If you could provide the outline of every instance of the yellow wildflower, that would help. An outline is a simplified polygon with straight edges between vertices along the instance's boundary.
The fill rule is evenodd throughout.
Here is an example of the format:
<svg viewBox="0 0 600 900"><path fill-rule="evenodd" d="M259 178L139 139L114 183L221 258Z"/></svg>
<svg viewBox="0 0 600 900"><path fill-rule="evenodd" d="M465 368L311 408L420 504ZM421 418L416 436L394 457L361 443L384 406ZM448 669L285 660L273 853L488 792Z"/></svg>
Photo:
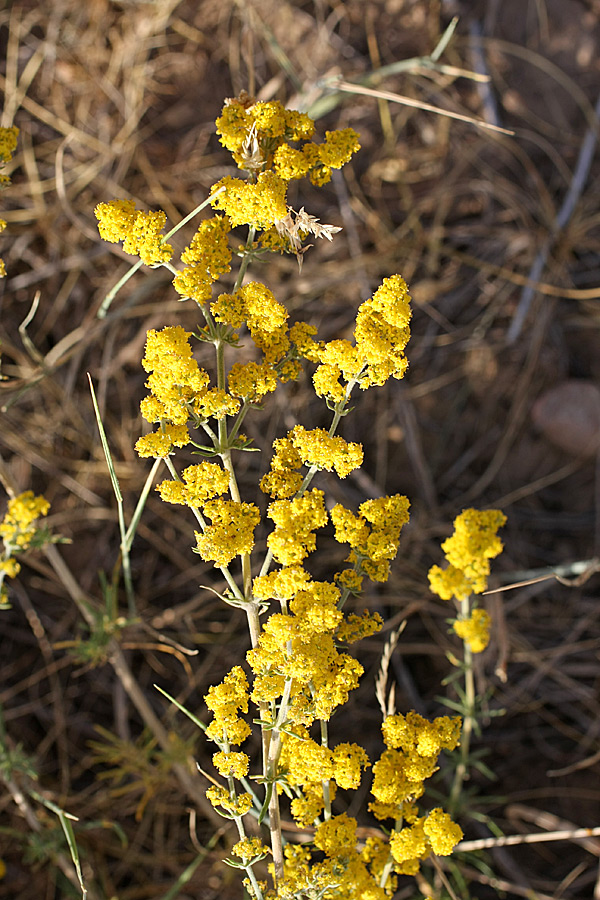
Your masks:
<svg viewBox="0 0 600 900"><path fill-rule="evenodd" d="M348 162L354 153L360 149L360 144L358 138L358 134L351 128L347 128L331 132L327 130L326 135L326 142L319 147L319 156L322 163L328 167L338 169Z"/></svg>
<svg viewBox="0 0 600 900"><path fill-rule="evenodd" d="M405 827L400 831L393 831L390 837L390 848L392 855L397 863L404 863L410 860L424 859L430 854L431 850L427 836L424 831L423 826L423 820L419 819L416 823L409 827Z"/></svg>
<svg viewBox="0 0 600 900"><path fill-rule="evenodd" d="M259 174L256 184L227 176L219 180L212 188L211 204L215 208L223 210L228 217L233 228L244 223L262 229L268 228L287 215L286 193L288 184L271 170ZM225 187L225 191L215 194L220 187Z"/></svg>
<svg viewBox="0 0 600 900"><path fill-rule="evenodd" d="M315 846L322 851L329 857L346 856L355 850L357 824L354 818L349 817L345 812L331 818L317 827L314 838Z"/></svg>
<svg viewBox="0 0 600 900"><path fill-rule="evenodd" d="M146 213L135 210L135 202L131 200L115 200L98 204L95 209L99 232L102 239L115 243L123 241L123 249L126 253L139 256L146 265L153 265L167 261L172 257L173 247L166 243L160 233L166 222L166 215L162 210Z"/></svg>
<svg viewBox="0 0 600 900"><path fill-rule="evenodd" d="M188 338L192 335L179 326L166 327L159 332L154 330L148 331L145 356L142 360L143 367L151 373L146 384L153 396L142 401L141 408L142 413L147 420L152 422L165 420L175 425L184 425L190 416L190 407L206 390L209 380L208 374L199 368L197 361L193 357Z"/></svg>
<svg viewBox="0 0 600 900"><path fill-rule="evenodd" d="M319 345L313 338L317 333L317 328L299 320L298 322L291 326L289 334L290 340L299 356L313 362L317 362Z"/></svg>
<svg viewBox="0 0 600 900"><path fill-rule="evenodd" d="M288 435L305 464L329 471L335 468L336 473L340 478L344 478L352 471L360 467L363 460L362 444L349 443L339 436L330 436L325 430L320 428L308 430L301 426L296 426Z"/></svg>
<svg viewBox="0 0 600 900"><path fill-rule="evenodd" d="M380 631L383 625L383 620L378 612L371 613L366 610L360 616L352 613L347 616L345 621L340 626L337 633L338 639L348 644L355 643Z"/></svg>
<svg viewBox="0 0 600 900"><path fill-rule="evenodd" d="M0 573L4 573L7 577L14 578L20 572L21 568L20 563L13 558L7 558L9 559L0 560Z"/></svg>
<svg viewBox="0 0 600 900"><path fill-rule="evenodd" d="M429 570L428 577L431 591L439 596L442 600L449 600L453 597L459 600L467 600L473 591L473 585L462 570L458 569L451 565L443 569L439 566L435 565Z"/></svg>
<svg viewBox="0 0 600 900"><path fill-rule="evenodd" d="M281 756L281 765L286 772L289 783L300 786L329 780L333 774L333 754L330 749L316 742L307 736L302 739L297 738L292 735L286 735Z"/></svg>
<svg viewBox="0 0 600 900"><path fill-rule="evenodd" d="M228 375L228 382L229 390L232 395L254 403L259 401L268 393L275 391L277 384L277 372L269 363L260 363L250 362L245 364L235 363L231 368Z"/></svg>
<svg viewBox="0 0 600 900"><path fill-rule="evenodd" d="M262 491L278 499L286 499L296 493L302 484L302 477L297 471L302 465L302 457L288 436L287 438L275 439L273 445L275 452L271 461L270 471L261 479L260 486Z"/></svg>
<svg viewBox="0 0 600 900"><path fill-rule="evenodd" d="M6 162L11 161L13 152L16 149L19 130L15 125L11 127L0 127L0 168L2 168ZM0 173L0 186L5 186L10 184L10 178L6 175ZM6 270L4 260L0 259L0 279L6 276ZM0 218L0 233L4 231L7 226L7 222Z"/></svg>
<svg viewBox="0 0 600 900"><path fill-rule="evenodd" d="M243 860L245 864L253 863L265 857L269 850L259 838L245 838L235 843L231 850L232 854Z"/></svg>
<svg viewBox="0 0 600 900"><path fill-rule="evenodd" d="M342 371L338 366L329 364L322 364L318 366L313 375L313 384L317 396L323 396L335 403L343 401L346 397L346 388L341 384L340 379L342 375Z"/></svg>
<svg viewBox="0 0 600 900"><path fill-rule="evenodd" d="M225 566L237 555L250 552L254 545L254 531L260 520L260 513L257 507L250 503L240 503L230 500L215 499L204 503L203 513L213 522L207 527L204 533L195 532L197 543L197 551L205 561L214 561L216 566Z"/></svg>
<svg viewBox="0 0 600 900"><path fill-rule="evenodd" d="M173 283L178 293L184 297L190 297L202 305L210 299L212 284L220 275L230 271L231 253L227 239L231 226L229 219L223 216L216 216L202 222L188 247L181 253L181 260L186 264L184 269L175 276Z"/></svg>
<svg viewBox="0 0 600 900"><path fill-rule="evenodd" d="M17 146L19 130L15 125L10 127L0 127L0 163L2 164L10 161Z"/></svg>
<svg viewBox="0 0 600 900"><path fill-rule="evenodd" d="M390 561L397 555L399 538L402 527L408 522L409 500L400 494L387 497L377 498L366 501L359 506L359 517L355 515L338 503L331 511L331 518L335 528L336 540L340 543L349 543L353 549L349 559L357 566L360 573L364 572L372 581L387 581Z"/></svg>
<svg viewBox="0 0 600 900"><path fill-rule="evenodd" d="M141 458L148 457L163 458L169 455L172 451L174 447L181 447L186 446L190 441L189 431L185 425L177 425L165 424L161 430L144 436L139 438L135 445L135 450Z"/></svg>
<svg viewBox="0 0 600 900"><path fill-rule="evenodd" d="M345 789L356 789L359 787L361 778L361 769L369 767L370 763L366 752L360 745L353 743L343 743L338 745L334 748L333 755L333 760L334 770L333 777L340 788Z"/></svg>
<svg viewBox="0 0 600 900"><path fill-rule="evenodd" d="M466 642L473 653L478 653L483 651L489 643L491 618L487 611L478 608L473 610L469 618L456 620L453 624L453 628L457 635Z"/></svg>
<svg viewBox="0 0 600 900"><path fill-rule="evenodd" d="M36 523L39 516L46 516L50 508L50 504L42 495L34 496L33 491L26 491L8 501L7 511L0 526L0 535L6 544L23 550L30 546L38 529Z"/></svg>
<svg viewBox="0 0 600 900"><path fill-rule="evenodd" d="M463 837L462 829L440 808L436 808L430 811L423 822L423 831L427 835L431 848L436 855L445 856L450 855L455 846Z"/></svg>
<svg viewBox="0 0 600 900"><path fill-rule="evenodd" d="M245 793L240 795L230 794L225 788L214 785L207 789L206 795L213 806L220 807L231 816L236 817L240 817L246 815L252 807L253 803L251 794Z"/></svg>
<svg viewBox="0 0 600 900"><path fill-rule="evenodd" d="M453 750L459 741L460 735L461 721L460 717L438 717L430 722L411 709L406 715L398 714L387 716L382 725L382 730L385 743L389 748L396 749L400 748L408 755L416 753L420 756L429 757L438 755L442 749Z"/></svg>
<svg viewBox="0 0 600 900"><path fill-rule="evenodd" d="M372 385L382 385L391 377L398 379L403 377L408 366L404 351L410 337L409 323L411 318L410 299L405 281L398 274L384 280L381 286L370 300L365 301L358 310L354 335L358 357L365 368L360 378L360 386L364 389Z"/></svg>
<svg viewBox="0 0 600 900"><path fill-rule="evenodd" d="M207 728L206 733L208 737L218 742L227 741L232 744L241 744L252 731L246 722L239 717L239 712L248 713L248 682L243 669L239 666L234 666L226 676L221 684L210 687L204 698L206 705L214 714L214 718Z"/></svg>
<svg viewBox="0 0 600 900"><path fill-rule="evenodd" d="M322 491L315 489L299 498L292 500L279 500L271 503L268 509L268 516L275 522L276 528L269 536L267 542L276 559L284 566L291 566L302 562L305 557L315 549L316 541L313 531L327 523L327 515L324 505L324 496Z"/></svg>
<svg viewBox="0 0 600 900"><path fill-rule="evenodd" d="M300 566L293 566L281 569L262 576L256 577L253 582L253 591L255 598L264 600L269 599L287 600L293 597L310 582L310 574Z"/></svg>
<svg viewBox="0 0 600 900"><path fill-rule="evenodd" d="M225 752L221 751L214 754L212 760L215 767L220 774L225 777L233 777L237 779L242 779L248 774L250 761L248 755L242 752Z"/></svg>
<svg viewBox="0 0 600 900"><path fill-rule="evenodd" d="M301 150L295 149L284 143L279 146L275 152L274 157L274 169L279 176L286 181L302 178L308 174L311 165Z"/></svg>
<svg viewBox="0 0 600 900"><path fill-rule="evenodd" d="M225 391L217 388L212 388L201 392L192 400L192 407L195 414L204 419L212 417L219 420L227 416L234 416L239 412L241 404L239 399L233 397Z"/></svg>
<svg viewBox="0 0 600 900"><path fill-rule="evenodd" d="M185 468L182 473L182 482L174 481L165 481L155 486L164 501L194 507L198 507L207 500L226 492L229 486L229 473L218 464L203 462L203 463Z"/></svg>
<svg viewBox="0 0 600 900"><path fill-rule="evenodd" d="M460 600L467 599L471 593L481 593L487 588L487 581L490 571L490 560L502 553L503 545L496 531L506 523L506 516L499 510L480 511L473 509L466 509L454 521L454 533L441 546L450 565L445 571L436 566L431 568L429 578L432 591L444 599L449 599L453 596Z"/></svg>

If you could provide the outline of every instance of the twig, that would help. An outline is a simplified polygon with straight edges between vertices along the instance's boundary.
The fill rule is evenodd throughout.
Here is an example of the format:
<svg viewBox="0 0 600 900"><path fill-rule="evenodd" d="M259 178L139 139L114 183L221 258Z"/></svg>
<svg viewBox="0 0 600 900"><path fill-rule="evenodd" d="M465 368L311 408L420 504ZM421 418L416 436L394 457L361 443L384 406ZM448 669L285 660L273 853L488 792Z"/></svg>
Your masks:
<svg viewBox="0 0 600 900"><path fill-rule="evenodd" d="M556 216L551 233L547 236L534 261L529 272L528 279L533 282L539 281L549 255L560 234L569 221L586 183L593 158L598 138L597 128L589 127L583 140L571 183L560 209ZM526 286L523 290L510 327L507 334L507 344L511 345L518 339L536 292L535 286ZM597 119L600 119L600 95L594 109Z"/></svg>
<svg viewBox="0 0 600 900"><path fill-rule="evenodd" d="M600 844L594 844L590 842L582 843L586 839L600 836L600 827L595 827L540 833L517 835L510 835L467 841L462 841L455 846L455 851L469 852L484 849L523 844L548 842L553 841L567 840L580 842L589 852L600 857Z"/></svg>
<svg viewBox="0 0 600 900"><path fill-rule="evenodd" d="M373 89L340 80L334 80L331 85L337 90L344 92L374 97L378 99L383 99L421 110L427 111L468 123L489 130L508 135L514 135L514 132L473 117L441 108L400 94Z"/></svg>

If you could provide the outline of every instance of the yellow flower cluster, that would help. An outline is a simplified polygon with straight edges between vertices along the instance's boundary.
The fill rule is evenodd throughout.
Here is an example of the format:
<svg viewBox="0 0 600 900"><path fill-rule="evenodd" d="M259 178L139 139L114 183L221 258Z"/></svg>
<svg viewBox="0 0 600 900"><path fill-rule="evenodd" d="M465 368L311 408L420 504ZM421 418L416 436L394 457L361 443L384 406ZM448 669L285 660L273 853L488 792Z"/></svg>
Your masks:
<svg viewBox="0 0 600 900"><path fill-rule="evenodd" d="M238 779L242 779L248 774L250 761L248 755L242 752L228 752L220 751L213 755L213 764L219 773L224 777L232 777Z"/></svg>
<svg viewBox="0 0 600 900"><path fill-rule="evenodd" d="M231 500L214 499L203 504L203 514L211 520L212 524L207 526L204 532L195 532L198 553L205 561L214 561L215 566L225 566L240 554L250 553L254 545L254 531L260 520L260 512L256 506L250 503L242 503Z"/></svg>
<svg viewBox="0 0 600 900"><path fill-rule="evenodd" d="M276 526L267 539L268 546L276 560L284 566L293 566L303 561L316 547L315 529L322 527L327 523L327 513L325 509L323 492L313 488L309 493L291 500L278 500L269 505L267 515L272 519Z"/></svg>
<svg viewBox="0 0 600 900"><path fill-rule="evenodd" d="M33 491L26 491L8 501L7 511L0 526L0 536L6 545L19 550L23 550L29 547L35 539L36 533L39 529L36 523L39 517L46 516L50 508L50 504L42 495L34 496Z"/></svg>
<svg viewBox="0 0 600 900"><path fill-rule="evenodd" d="M362 850L357 849L357 822L345 813L335 816L316 826L314 844L324 857L319 861L312 861L312 852L307 845L285 847L284 882L278 889L277 898L292 900L299 897L328 896L328 887L332 895L341 900L387 900L395 892L396 878L388 874L386 883L382 886L382 875L387 866L391 850L395 871L400 874L417 874L421 860L426 858L433 852L439 855L449 855L462 836L462 830L439 807L400 831L392 831L388 844L379 838L368 838Z"/></svg>
<svg viewBox="0 0 600 900"><path fill-rule="evenodd" d="M139 256L142 262L149 266L167 262L173 254L172 246L166 243L160 233L166 222L166 215L162 210L146 213L135 209L135 201L122 199L98 204L95 209L99 232L102 239L114 243L123 242L123 251L129 254Z"/></svg>
<svg viewBox="0 0 600 900"><path fill-rule="evenodd" d="M200 369L192 354L189 338L191 334L179 326L166 327L161 331L150 330L147 334L146 351L141 365L150 373L146 386L152 394L141 402L141 413L148 422L155 422L164 420L174 424L184 424L188 421L193 403L205 390L209 382L209 376L205 371Z"/></svg>
<svg viewBox="0 0 600 900"><path fill-rule="evenodd" d="M218 181L212 188L212 206L225 212L233 227L244 224L251 225L259 229L266 229L287 215L286 189L288 184L272 171L266 171L259 174L256 183L252 183L226 176ZM216 193L221 188L226 188L222 192Z"/></svg>
<svg viewBox="0 0 600 900"><path fill-rule="evenodd" d="M491 618L487 611L476 608L472 612L469 618L455 620L453 624L453 628L457 635L463 639L468 645L472 653L477 653L482 652L489 645Z"/></svg>
<svg viewBox="0 0 600 900"><path fill-rule="evenodd" d="M172 452L175 447L182 447L187 445L190 441L190 436L186 425L178 425L162 424L161 430L144 436L138 439L135 445L135 449L139 456L143 458L152 457L159 458L165 458Z"/></svg>
<svg viewBox="0 0 600 900"><path fill-rule="evenodd" d="M347 396L347 382L358 381L362 390L374 385L382 385L391 377L402 379L409 365L404 352L410 336L409 322L411 317L410 298L406 283L401 276L395 275L385 279L372 298L361 304L358 310L354 335L354 344L346 340L335 340L324 344L318 353L320 364L312 377L316 393L335 403L339 402Z"/></svg>
<svg viewBox="0 0 600 900"><path fill-rule="evenodd" d="M0 127L0 164L3 164L11 160L14 152L17 146L19 130L15 125L11 127ZM6 183L8 179L3 174L0 178L0 183Z"/></svg>
<svg viewBox="0 0 600 900"><path fill-rule="evenodd" d="M321 813L324 807L323 783L329 782L330 800L335 796L336 786L357 789L360 784L362 770L370 766L367 754L364 749L357 744L346 743L339 745L332 750L311 739L307 729L301 725L296 725L294 734L285 734L280 761L280 768L285 777L287 784L294 788L297 795L291 804L291 812L296 823L301 827L310 827Z"/></svg>
<svg viewBox="0 0 600 900"><path fill-rule="evenodd" d="M212 447L194 446L221 462L200 462L156 487L164 501L192 507L200 524L194 552L223 569L236 603L246 607L253 645L246 655L252 682L238 665L204 697L213 715L205 733L218 746L212 763L226 785L212 784L206 795L221 815L236 820L240 838L228 863L246 869L249 894L261 900L296 900L300 897L330 897L339 900L390 900L399 874L417 871L421 860L431 853L449 854L462 832L440 808L420 817L416 803L443 750L457 747L461 719L441 716L431 722L412 712L388 716L382 726L386 749L373 767L371 812L378 818L397 820L389 840L371 838L358 850L356 821L344 813L331 816L337 790L356 790L370 764L366 751L354 742L328 746L326 722L358 685L363 666L341 648L382 628L379 614L343 612L349 593L359 594L364 576L383 583L396 556L401 529L408 521L409 501L402 495L366 500L354 513L338 503L330 512L337 542L349 545L348 567L331 581L314 581L303 562L316 548L316 531L329 521L322 490L308 487L316 470L334 471L341 479L362 465L363 447L335 434L354 387L367 388L404 375L411 314L407 285L398 274L387 279L358 309L353 340L317 341L317 329L301 321L289 326L289 313L264 283L244 280L248 260L270 244L295 253L300 263L308 234L329 239L338 229L287 205L289 182L306 177L315 185L325 184L359 147L356 133L350 128L327 133L323 144L313 143L314 123L307 115L286 109L276 101L256 103L246 96L228 102L216 124L220 138L246 176L223 178L211 188L210 205L222 212L204 221L180 257L183 267L172 280L177 293L200 304L206 324L196 337L216 347L216 388L195 359L188 332L176 325L149 331L143 361L149 394L141 403L143 418L159 427L136 443L139 455L163 457L192 441L187 428L204 431ZM240 501L231 453L250 444L239 432L245 415L281 382L299 376L302 359L315 364L314 387L335 413L330 431L297 425L275 442L270 468L259 485L272 499L266 512L273 525L261 574L252 581L250 556L261 514L256 505ZM313 847L286 845L283 878L274 840L275 885L272 891L256 881L249 867L269 853L261 839L246 837L242 817L261 808L257 794L238 793L235 782L246 784L251 756L237 749L252 732L246 717L249 698L256 705L262 730L264 770L259 778L272 802L285 791L297 826L315 828ZM141 214L128 199L97 206L100 234L151 265L168 263L172 250L161 235L166 218L163 212ZM443 546L452 567L477 585L496 550L493 521L473 519ZM238 225L250 225L248 241L237 252L243 260L233 288L213 298L213 284L231 269L230 231ZM456 624L470 644L482 639L485 622L476 614ZM258 352L230 365L229 353L238 348L245 328ZM243 594L226 568L238 554L243 557ZM318 722L322 729L317 740L308 730ZM227 416L238 416L230 429Z"/></svg>
<svg viewBox="0 0 600 900"><path fill-rule="evenodd" d="M286 324L288 317L287 309L277 301L271 291L261 282L251 282L240 288L235 294L222 294L210 307L217 321L239 328L243 323L247 325L254 343L264 351L266 360L273 362L284 356L290 346Z"/></svg>
<svg viewBox="0 0 600 900"><path fill-rule="evenodd" d="M331 510L331 518L335 528L335 537L338 542L350 544L352 551L347 561L352 563L358 576L365 574L373 581L387 581L390 562L396 556L401 529L409 520L409 501L405 496L399 495L372 499L364 502L359 507L359 516L338 504ZM341 583L345 584L345 573L341 573Z"/></svg>
<svg viewBox="0 0 600 900"><path fill-rule="evenodd" d="M237 329L246 326L255 345L263 353L261 362L237 363L231 367L228 378L230 394L250 402L260 402L265 395L275 390L278 380L285 381L297 378L300 372L298 358L311 353L312 336L317 330L300 321L287 330L288 311L264 284L253 281L243 286L233 294L222 293L211 305L211 311L218 323Z"/></svg>
<svg viewBox="0 0 600 900"><path fill-rule="evenodd" d="M417 819L410 827L406 827L399 831L393 831L390 837L390 847L392 855L397 864L396 869L400 874L415 875L419 870L420 860L426 859L433 852L438 855L449 855L463 836L463 832L441 808L435 808L427 816Z"/></svg>
<svg viewBox="0 0 600 900"><path fill-rule="evenodd" d="M251 794L247 793L239 794L230 791L218 785L215 785L206 790L206 795L212 805L216 807L221 815L226 818L240 818L247 814L252 807L253 803Z"/></svg>
<svg viewBox="0 0 600 900"><path fill-rule="evenodd" d="M453 750L459 742L461 722L460 718L439 717L430 722L412 711L405 716L399 714L386 717L382 727L383 737L387 748L373 768L374 776L372 790L375 800L369 808L378 819L390 818L411 820L415 819L414 802L424 793L424 781L437 770L437 759L442 749Z"/></svg>
<svg viewBox="0 0 600 900"><path fill-rule="evenodd" d="M204 698L206 705L213 713L213 719L206 729L206 733L209 738L220 744L242 744L250 734L251 730L247 723L239 716L240 712L246 714L248 710L248 682L243 669L239 666L235 666L225 677L221 684L210 687Z"/></svg>
<svg viewBox="0 0 600 900"><path fill-rule="evenodd" d="M2 168L6 162L10 161L17 145L19 130L16 126L8 127L0 127L0 168ZM10 178L6 175L0 173L0 187L7 186L10 182ZM6 276L6 270L4 261L0 257L0 278ZM0 234L4 231L7 226L6 220L0 218Z"/></svg>
<svg viewBox="0 0 600 900"><path fill-rule="evenodd" d="M42 516L46 516L50 507L49 502L41 495L35 496L32 491L27 491L9 500L6 513L0 525L0 536L4 543L4 556L0 561L0 608L9 608L8 592L4 582L5 578L15 578L20 571L20 563L14 558L14 554L21 552L32 546L41 546L49 537L46 531L40 528L37 520Z"/></svg>
<svg viewBox="0 0 600 900"><path fill-rule="evenodd" d="M254 171L274 170L284 183L309 175L312 182L319 186L328 182L331 177L331 170L341 168L360 147L357 133L351 128L326 133L326 142L321 145L309 142L314 133L314 123L307 114L286 109L277 101L252 103L249 97L228 100L216 123L221 142L231 152L239 168ZM303 146L297 150L289 145L293 143L303 142Z"/></svg>
<svg viewBox="0 0 600 900"><path fill-rule="evenodd" d="M467 599L472 593L481 593L487 588L487 581L490 571L490 560L502 553L503 545L496 531L506 523L506 516L499 510L480 511L475 509L466 509L454 520L454 534L441 545L449 565L444 571L438 566L433 566L429 572L430 589L446 601L454 597L459 600Z"/></svg>
<svg viewBox="0 0 600 900"><path fill-rule="evenodd" d="M260 482L261 490L276 498L285 499L295 494L303 481L297 470L303 465L329 471L335 470L339 478L344 478L352 471L360 467L363 459L362 445L346 441L338 436L330 436L326 430L320 428L308 430L301 426L295 426L288 434L286 438L276 439L274 443L275 452L272 459L270 470Z"/></svg>
<svg viewBox="0 0 600 900"><path fill-rule="evenodd" d="M188 247L181 253L181 259L185 266L173 279L173 284L177 292L184 298L191 298L201 305L207 303L211 298L213 282L222 274L229 272L232 254L228 244L227 236L231 227L230 219L222 216L216 216L202 222Z"/></svg>
<svg viewBox="0 0 600 900"><path fill-rule="evenodd" d="M267 848L259 838L246 838L237 842L231 849L232 854L240 858L246 865L253 864L266 856L268 852Z"/></svg>
<svg viewBox="0 0 600 900"><path fill-rule="evenodd" d="M337 649L345 624L344 615L338 607L340 592L334 585L327 582L312 582L301 567L291 567L256 579L254 583L255 595L261 599L294 595L289 603L289 613L274 613L265 622L256 647L248 652L247 659L255 675L252 699L257 703L264 701L270 703L283 695L286 681L291 681L291 697L288 716L291 722L309 725L316 719L328 720L336 707L346 702L349 692L357 687L362 667L356 660ZM372 634L381 627L381 618L372 614L368 619ZM345 782L351 777L348 773L349 762L340 758L340 764L346 767Z"/></svg>
<svg viewBox="0 0 600 900"><path fill-rule="evenodd" d="M223 210L233 226L245 224L264 232L257 245L294 253L301 259L301 243L309 232L330 239L333 232L330 226L318 226L316 220L306 216L295 226L286 201L289 182L308 176L313 184L320 186L330 181L332 169L342 168L359 148L358 135L350 128L326 133L325 143L319 145L310 140L314 133L314 123L306 114L286 109L277 101L255 102L245 95L237 99L228 100L216 124L221 143L231 151L238 167L249 173L248 181L227 176L214 184L211 193L212 207Z"/></svg>
<svg viewBox="0 0 600 900"><path fill-rule="evenodd" d="M182 481L165 481L156 486L164 502L199 507L208 500L225 493L228 489L230 476L219 464L204 462L203 463L185 468L182 473Z"/></svg>
<svg viewBox="0 0 600 900"><path fill-rule="evenodd" d="M140 438L136 444L136 450L140 456L167 456L174 446L185 446L190 440L186 425L190 417L200 422L212 416L218 419L228 415L235 415L240 409L239 400L218 389L209 388L209 376L194 359L189 341L191 334L179 326L168 326L160 331L150 330L147 334L146 350L142 365L150 375L146 384L151 393L140 404L141 413L148 422L161 422L161 431Z"/></svg>
<svg viewBox="0 0 600 900"><path fill-rule="evenodd" d="M277 386L277 373L274 367L266 362L261 363L249 362L244 364L236 362L231 368L228 375L228 387L232 396L242 398L247 402L258 403L263 399L265 395L274 391Z"/></svg>

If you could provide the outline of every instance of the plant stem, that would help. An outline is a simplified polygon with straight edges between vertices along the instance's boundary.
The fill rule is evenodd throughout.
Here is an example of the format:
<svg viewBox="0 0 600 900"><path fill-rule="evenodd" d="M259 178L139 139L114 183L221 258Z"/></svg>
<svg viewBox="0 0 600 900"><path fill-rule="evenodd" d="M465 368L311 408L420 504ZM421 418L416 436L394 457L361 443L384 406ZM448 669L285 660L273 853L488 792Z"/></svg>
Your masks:
<svg viewBox="0 0 600 900"><path fill-rule="evenodd" d="M470 750L470 745L475 719L475 690L473 666L473 654L467 642L463 641L464 688L465 694L465 711L460 746L460 758L455 773L449 800L449 812L452 816L458 807L463 784L468 778L468 765ZM470 614L470 597L461 599L461 617L467 619Z"/></svg>
<svg viewBox="0 0 600 900"><path fill-rule="evenodd" d="M329 780L324 780L322 784L324 803L324 816L325 822L331 818L331 805L330 784ZM326 720L320 720L321 744L324 747L328 747L328 726Z"/></svg>

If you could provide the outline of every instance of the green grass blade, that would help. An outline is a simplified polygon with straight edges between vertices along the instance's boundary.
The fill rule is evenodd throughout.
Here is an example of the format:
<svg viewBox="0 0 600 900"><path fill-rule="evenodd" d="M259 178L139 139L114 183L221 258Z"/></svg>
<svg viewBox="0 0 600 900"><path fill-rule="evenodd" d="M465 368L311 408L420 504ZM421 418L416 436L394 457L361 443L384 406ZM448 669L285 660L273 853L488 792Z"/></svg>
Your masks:
<svg viewBox="0 0 600 900"><path fill-rule="evenodd" d="M158 685L154 684L154 688L160 692L193 722L203 731L206 731L206 725L192 713Z"/></svg>

